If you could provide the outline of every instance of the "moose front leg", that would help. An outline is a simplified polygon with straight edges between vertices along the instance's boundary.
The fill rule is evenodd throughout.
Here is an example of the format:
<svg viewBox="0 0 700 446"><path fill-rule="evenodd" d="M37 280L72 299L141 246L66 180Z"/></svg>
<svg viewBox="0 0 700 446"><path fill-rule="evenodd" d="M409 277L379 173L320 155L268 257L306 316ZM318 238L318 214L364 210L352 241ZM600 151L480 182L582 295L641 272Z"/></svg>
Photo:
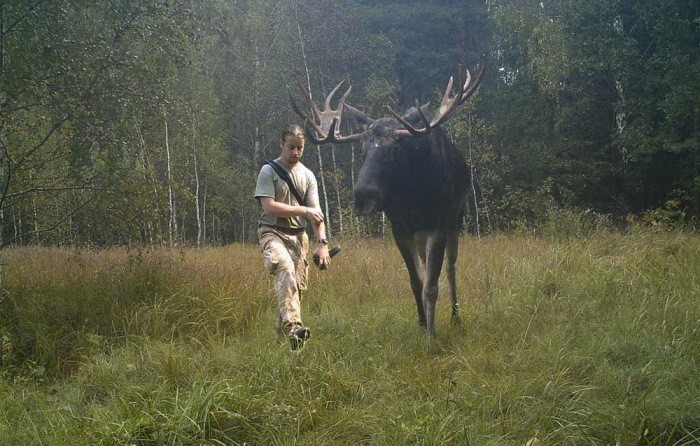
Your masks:
<svg viewBox="0 0 700 446"><path fill-rule="evenodd" d="M438 295L438 284L444 258L446 243L446 235L445 231L436 230L428 235L426 245L426 254L425 279L423 289L423 300L425 307L425 313L427 321L426 332L429 338L433 337L435 333L435 312Z"/></svg>
<svg viewBox="0 0 700 446"><path fill-rule="evenodd" d="M423 300L423 283L419 268L419 249L425 250L425 245L419 246L416 242L417 239L415 234L404 234L394 231L393 233L395 241L404 260L409 274L411 288L416 302L419 324L422 327L426 328L426 318Z"/></svg>

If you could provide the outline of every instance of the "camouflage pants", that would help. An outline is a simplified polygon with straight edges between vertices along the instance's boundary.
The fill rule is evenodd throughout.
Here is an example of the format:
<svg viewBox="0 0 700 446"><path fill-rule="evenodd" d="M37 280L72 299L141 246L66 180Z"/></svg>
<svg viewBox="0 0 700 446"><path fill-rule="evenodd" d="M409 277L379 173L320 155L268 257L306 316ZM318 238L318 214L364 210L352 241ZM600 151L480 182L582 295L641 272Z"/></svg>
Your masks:
<svg viewBox="0 0 700 446"><path fill-rule="evenodd" d="M270 274L274 276L274 283L278 306L278 329L286 334L294 325L302 325L300 304L302 291L307 289L307 283L308 263L306 259L309 245L308 235L303 231L298 235L290 235L266 226L261 226L258 231L259 242L263 257L265 267Z"/></svg>

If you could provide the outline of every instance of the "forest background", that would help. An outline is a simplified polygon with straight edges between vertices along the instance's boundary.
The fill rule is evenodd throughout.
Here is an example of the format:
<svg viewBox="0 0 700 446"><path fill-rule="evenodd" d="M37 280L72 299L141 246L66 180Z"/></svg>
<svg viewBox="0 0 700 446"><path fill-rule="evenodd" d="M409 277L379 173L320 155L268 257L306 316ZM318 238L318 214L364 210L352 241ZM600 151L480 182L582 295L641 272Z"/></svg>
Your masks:
<svg viewBox="0 0 700 446"><path fill-rule="evenodd" d="M27 244L93 247L127 244L195 246L254 241L259 207L251 195L261 162L278 155L277 137L282 126L298 120L288 105L287 86L294 88L294 71L299 68L317 100L343 79L354 87L348 102L375 118L387 116L387 107L407 109L415 99L433 104L460 63L475 72L484 54L490 65L478 93L445 127L472 168L472 185L464 229L478 234L547 227L555 222L560 229L591 224L696 225L700 209L700 167L698 149L700 81L700 3L689 0L592 0L588 1L468 0L375 1L355 0L206 0L129 1L17 0L0 2L0 245ZM303 161L319 178L322 204L333 236L377 235L386 230L382 217L358 220L351 213L352 186L361 158L359 146L319 147L309 144Z"/></svg>

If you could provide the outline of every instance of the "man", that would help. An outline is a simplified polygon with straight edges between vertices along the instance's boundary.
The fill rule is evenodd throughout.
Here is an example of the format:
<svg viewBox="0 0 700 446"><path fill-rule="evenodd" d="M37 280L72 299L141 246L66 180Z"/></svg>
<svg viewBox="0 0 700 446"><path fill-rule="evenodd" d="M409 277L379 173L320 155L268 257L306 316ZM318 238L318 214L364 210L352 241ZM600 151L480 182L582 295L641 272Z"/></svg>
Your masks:
<svg viewBox="0 0 700 446"><path fill-rule="evenodd" d="M279 309L278 331L288 336L293 351L301 348L310 335L310 330L302 324L300 304L302 291L307 289L307 280L308 264L306 260L309 244L306 228L308 220L311 224L317 243L314 253L319 259L319 267L326 270L330 265L324 221L324 217L319 205L317 182L313 173L300 162L304 150L305 138L303 129L297 125L291 125L281 132L280 141L281 155L274 161L286 172L302 200L299 202L283 178L268 164L264 165L259 174L255 191L255 195L262 207L262 214L259 220L258 238L266 269L274 275L275 289Z"/></svg>

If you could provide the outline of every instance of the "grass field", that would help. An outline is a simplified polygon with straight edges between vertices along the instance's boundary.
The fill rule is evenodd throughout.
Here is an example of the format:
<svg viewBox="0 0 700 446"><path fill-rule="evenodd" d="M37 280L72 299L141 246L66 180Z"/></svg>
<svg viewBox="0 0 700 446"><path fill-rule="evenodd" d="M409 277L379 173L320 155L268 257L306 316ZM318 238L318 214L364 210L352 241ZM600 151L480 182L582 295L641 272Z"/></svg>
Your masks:
<svg viewBox="0 0 700 446"><path fill-rule="evenodd" d="M304 318L314 334L302 353L291 353L287 343L275 340L272 280L266 275L256 246L154 251L118 249L95 251L42 248L17 248L4 251L6 299L0 303L2 362L0 366L0 445L293 445L417 444L422 445L700 445L700 236L686 233L655 233L640 231L629 234L599 233L590 237L560 240L519 236L463 239L458 267L462 326L450 326L447 288L442 281L435 340L428 342L419 328L405 269L391 240L343 241L344 250L327 273L312 270L311 287L303 302Z"/></svg>

